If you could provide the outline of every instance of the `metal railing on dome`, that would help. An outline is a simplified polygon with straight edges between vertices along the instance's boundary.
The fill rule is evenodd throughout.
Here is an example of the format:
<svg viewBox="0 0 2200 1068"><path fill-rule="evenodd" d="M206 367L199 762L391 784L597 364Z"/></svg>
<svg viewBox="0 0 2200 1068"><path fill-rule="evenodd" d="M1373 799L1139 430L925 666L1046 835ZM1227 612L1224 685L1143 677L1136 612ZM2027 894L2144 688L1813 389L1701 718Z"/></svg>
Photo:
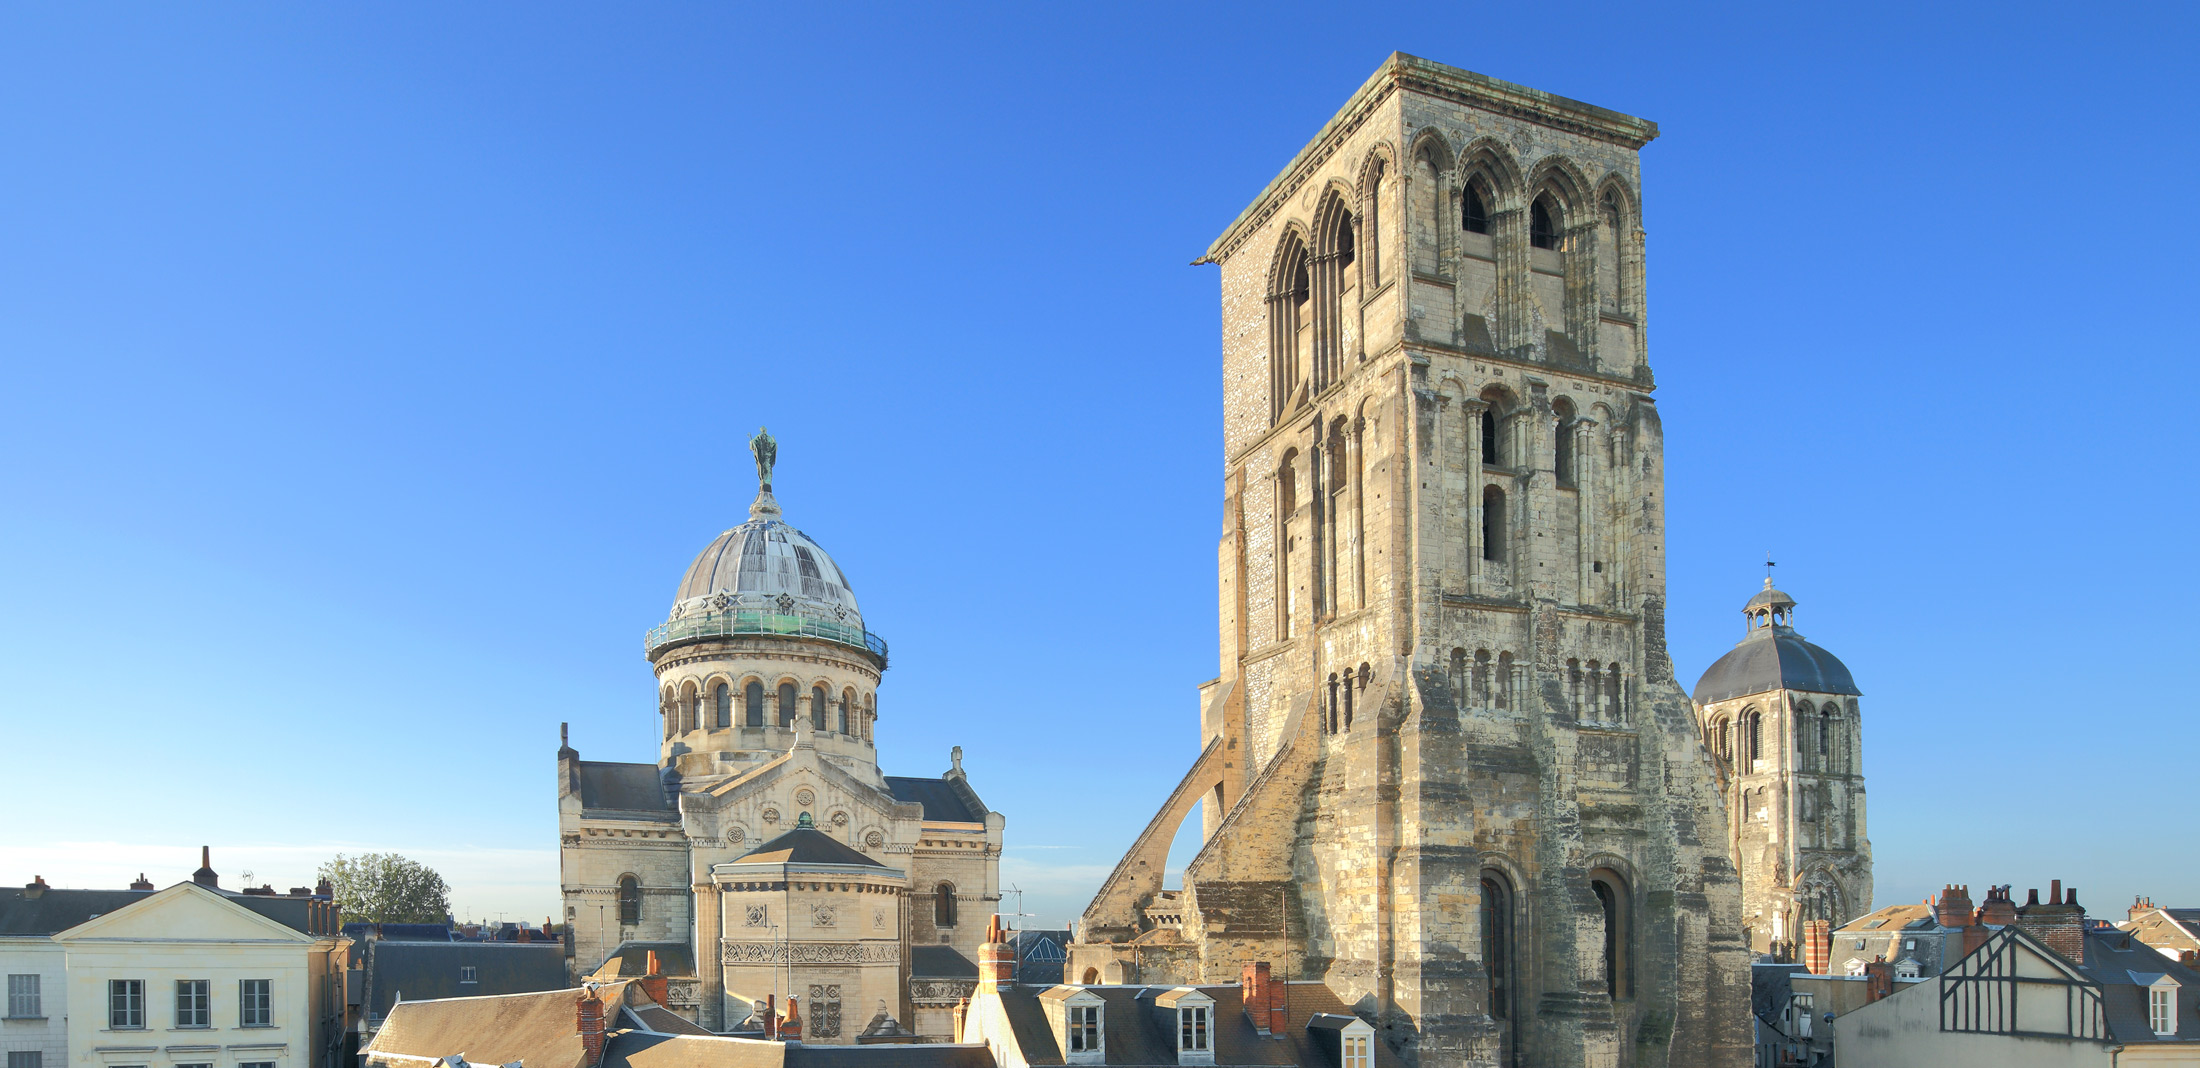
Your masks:
<svg viewBox="0 0 2200 1068"><path fill-rule="evenodd" d="M669 644L703 638L760 634L798 636L822 639L868 651L884 661L887 656L887 643L877 635L861 627L834 620L797 614L786 614L757 610L733 610L708 613L670 621L651 628L645 637L645 652L651 654Z"/></svg>

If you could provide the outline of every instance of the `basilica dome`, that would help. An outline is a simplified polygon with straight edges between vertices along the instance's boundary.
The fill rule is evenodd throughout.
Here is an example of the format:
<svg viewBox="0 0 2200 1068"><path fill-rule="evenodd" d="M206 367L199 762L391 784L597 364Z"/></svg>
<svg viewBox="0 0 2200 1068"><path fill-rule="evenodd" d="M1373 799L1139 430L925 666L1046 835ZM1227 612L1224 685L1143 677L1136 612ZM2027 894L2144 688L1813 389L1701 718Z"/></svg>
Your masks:
<svg viewBox="0 0 2200 1068"><path fill-rule="evenodd" d="M749 520L722 533L698 554L679 584L668 620L649 632L645 646L652 659L662 648L695 640L741 634L773 634L824 639L867 650L884 661L886 643L867 631L846 575L814 539L783 521L780 509L767 484L751 507Z"/></svg>

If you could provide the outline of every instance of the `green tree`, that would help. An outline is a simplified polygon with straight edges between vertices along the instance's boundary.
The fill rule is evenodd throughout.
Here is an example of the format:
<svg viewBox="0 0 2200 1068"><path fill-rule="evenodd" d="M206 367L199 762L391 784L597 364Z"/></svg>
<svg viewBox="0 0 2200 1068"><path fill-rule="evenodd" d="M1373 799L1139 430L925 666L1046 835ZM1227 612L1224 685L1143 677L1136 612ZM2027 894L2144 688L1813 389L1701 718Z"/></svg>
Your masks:
<svg viewBox="0 0 2200 1068"><path fill-rule="evenodd" d="M318 875L333 886L333 898L345 921L392 923L443 923L449 919L448 886L438 872L395 853L370 853L351 858L340 854L321 865Z"/></svg>

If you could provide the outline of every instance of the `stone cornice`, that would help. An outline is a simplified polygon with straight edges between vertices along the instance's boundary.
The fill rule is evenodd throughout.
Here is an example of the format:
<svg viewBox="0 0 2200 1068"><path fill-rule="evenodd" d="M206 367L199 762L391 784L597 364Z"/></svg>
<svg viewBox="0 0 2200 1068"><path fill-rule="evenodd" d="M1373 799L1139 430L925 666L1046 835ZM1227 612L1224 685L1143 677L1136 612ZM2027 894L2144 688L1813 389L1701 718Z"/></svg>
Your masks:
<svg viewBox="0 0 2200 1068"><path fill-rule="evenodd" d="M1614 143L1636 151L1659 134L1654 122L1395 51L1316 135L1216 239L1194 264L1219 263L1235 253L1244 240L1270 219L1375 111L1394 91L1401 88L1459 102L1494 114L1542 125L1574 136Z"/></svg>

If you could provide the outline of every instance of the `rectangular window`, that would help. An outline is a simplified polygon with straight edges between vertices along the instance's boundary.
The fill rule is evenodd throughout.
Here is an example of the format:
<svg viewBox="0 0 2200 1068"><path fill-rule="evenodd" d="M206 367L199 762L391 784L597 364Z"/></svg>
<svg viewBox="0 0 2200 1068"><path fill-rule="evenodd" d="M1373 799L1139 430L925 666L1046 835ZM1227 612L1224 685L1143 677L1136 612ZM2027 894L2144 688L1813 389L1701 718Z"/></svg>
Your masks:
<svg viewBox="0 0 2200 1068"><path fill-rule="evenodd" d="M10 1051L7 1055L7 1068L42 1068L42 1052L35 1050L20 1051Z"/></svg>
<svg viewBox="0 0 2200 1068"><path fill-rule="evenodd" d="M210 983L206 980L177 980L176 985L175 1028L211 1028L210 995Z"/></svg>
<svg viewBox="0 0 2200 1068"><path fill-rule="evenodd" d="M178 1063L174 1068L214 1068L213 1064L201 1062L202 1063Z"/></svg>
<svg viewBox="0 0 2200 1068"><path fill-rule="evenodd" d="M240 1025L246 1027L263 1027L272 1026L270 981L265 979L247 979L240 981Z"/></svg>
<svg viewBox="0 0 2200 1068"><path fill-rule="evenodd" d="M1072 1006L1069 1010L1069 1043L1071 1052L1093 1052L1099 1050L1099 1006Z"/></svg>
<svg viewBox="0 0 2200 1068"><path fill-rule="evenodd" d="M460 977L459 981L462 983L473 983L477 982L476 966L460 966Z"/></svg>
<svg viewBox="0 0 2200 1068"><path fill-rule="evenodd" d="M237 1068L277 1068L276 1062L241 1062Z"/></svg>
<svg viewBox="0 0 2200 1068"><path fill-rule="evenodd" d="M36 1018L43 1017L40 986L41 976L37 974L10 974L8 978L8 989L7 1016L15 1018Z"/></svg>
<svg viewBox="0 0 2200 1068"><path fill-rule="evenodd" d="M2176 1031L2175 1006L2175 990L2171 988L2156 987L2149 990L2150 1023L2152 1031L2157 1035L2171 1035Z"/></svg>
<svg viewBox="0 0 2200 1068"><path fill-rule="evenodd" d="M145 1028L144 981L135 979L109 980L109 1029L141 1029Z"/></svg>
<svg viewBox="0 0 2200 1068"><path fill-rule="evenodd" d="M1180 1021L1180 1051L1204 1051L1208 1049L1208 1008L1202 1006L1184 1008L1179 1011Z"/></svg>
<svg viewBox="0 0 2200 1068"><path fill-rule="evenodd" d="M1347 1036L1344 1041L1344 1068L1371 1068L1370 1039L1364 1036Z"/></svg>

